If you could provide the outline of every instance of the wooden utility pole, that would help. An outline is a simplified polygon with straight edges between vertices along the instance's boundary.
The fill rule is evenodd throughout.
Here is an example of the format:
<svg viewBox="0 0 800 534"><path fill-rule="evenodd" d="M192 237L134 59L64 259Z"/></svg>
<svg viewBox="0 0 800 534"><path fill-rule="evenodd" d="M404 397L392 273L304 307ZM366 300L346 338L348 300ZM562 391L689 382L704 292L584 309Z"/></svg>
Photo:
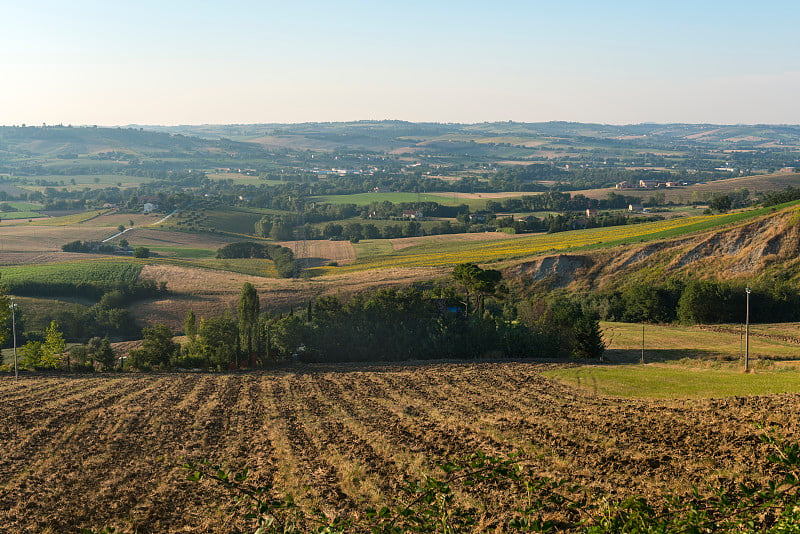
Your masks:
<svg viewBox="0 0 800 534"><path fill-rule="evenodd" d="M749 372L749 306L751 290L749 284L748 284L746 288L746 312L745 335L745 372Z"/></svg>
<svg viewBox="0 0 800 534"><path fill-rule="evenodd" d="M644 358L645 338L645 326L643 322L642 325L642 343L641 356L640 363L644 364Z"/></svg>

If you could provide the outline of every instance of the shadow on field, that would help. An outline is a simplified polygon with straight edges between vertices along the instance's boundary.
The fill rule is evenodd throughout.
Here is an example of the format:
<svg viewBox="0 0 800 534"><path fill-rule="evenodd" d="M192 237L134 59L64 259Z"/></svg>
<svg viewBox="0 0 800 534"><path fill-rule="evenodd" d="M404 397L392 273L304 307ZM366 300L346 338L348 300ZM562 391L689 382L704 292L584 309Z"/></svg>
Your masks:
<svg viewBox="0 0 800 534"><path fill-rule="evenodd" d="M296 260L299 265L303 268L308 268L321 267L327 265L331 260L323 258L315 257L305 257L303 258L297 258Z"/></svg>
<svg viewBox="0 0 800 534"><path fill-rule="evenodd" d="M731 361L739 358L730 354L725 354L711 350L695 349L649 349L645 348L644 355L644 359L645 363L674 361L686 358L702 360ZM604 363L613 364L623 364L638 363L642 357L642 350L620 349L607 349L604 354L603 359Z"/></svg>

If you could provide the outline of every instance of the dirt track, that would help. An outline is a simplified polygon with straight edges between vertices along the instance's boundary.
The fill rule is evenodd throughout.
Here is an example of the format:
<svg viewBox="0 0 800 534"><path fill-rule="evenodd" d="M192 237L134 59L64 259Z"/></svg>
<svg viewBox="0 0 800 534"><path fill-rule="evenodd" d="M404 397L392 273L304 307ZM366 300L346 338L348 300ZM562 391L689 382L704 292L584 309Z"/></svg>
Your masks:
<svg viewBox="0 0 800 534"><path fill-rule="evenodd" d="M682 488L763 471L766 451L758 438L757 423L777 423L786 435L797 437L799 395L718 400L653 402L596 397L547 380L538 374L546 365L523 363L489 363L481 364L442 364L372 368L349 366L231 375L179 374L71 378L36 377L0 379L0 441L0 522L8 532L71 532L83 526L109 524L130 532L229 532L245 524L230 520L229 495L209 485L188 483L178 465L181 459L208 458L250 468L255 481L269 482L326 511L347 514L391 495L404 476L415 478L432 469L432 460L479 450L491 453L523 452L522 461L543 475L568 476L602 493L658 495L668 489ZM495 511L501 495L485 494L479 499ZM497 517L486 516L482 524L489 528Z"/></svg>

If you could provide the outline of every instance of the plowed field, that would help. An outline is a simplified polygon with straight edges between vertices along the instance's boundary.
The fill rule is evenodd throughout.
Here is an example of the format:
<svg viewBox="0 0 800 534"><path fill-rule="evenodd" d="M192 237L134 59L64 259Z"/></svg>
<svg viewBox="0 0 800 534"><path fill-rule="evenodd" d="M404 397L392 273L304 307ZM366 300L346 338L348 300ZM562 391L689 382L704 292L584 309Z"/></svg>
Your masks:
<svg viewBox="0 0 800 534"><path fill-rule="evenodd" d="M186 482L180 459L228 461L232 467L250 466L253 482L271 482L306 505L346 515L393 494L404 477L416 478L432 469L433 460L480 450L492 453L523 452L521 460L543 474L568 477L600 492L619 496L636 492L650 496L723 478L729 480L764 471L766 452L758 438L757 423L778 423L786 436L797 437L800 397L794 395L691 401L644 401L602 397L550 381L538 373L552 365L525 363L487 363L372 367L320 367L237 375L175 374L96 377L32 377L0 379L0 524L4 532L73 532L84 526L112 525L127 532L228 532L247 525L229 510L230 495L210 484ZM503 495L484 494L477 499L490 509L480 528L492 529L493 514L502 512Z"/></svg>

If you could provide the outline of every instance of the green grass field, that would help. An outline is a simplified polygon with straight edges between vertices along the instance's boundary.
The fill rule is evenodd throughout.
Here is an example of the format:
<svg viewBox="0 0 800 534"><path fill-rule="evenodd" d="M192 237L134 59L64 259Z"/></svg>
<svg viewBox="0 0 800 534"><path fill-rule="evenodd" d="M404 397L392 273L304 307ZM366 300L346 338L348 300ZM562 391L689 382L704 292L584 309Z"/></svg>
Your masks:
<svg viewBox="0 0 800 534"><path fill-rule="evenodd" d="M717 327L654 325L644 325L645 360L649 362L675 362L686 358L694 360L696 365L726 364L723 362L738 361L743 347L743 341L739 334L738 325L721 325ZM780 339L772 334L800 336L800 330L793 323L777 325L752 325L750 340L750 357L754 360L763 360L768 362L800 360L800 345ZM603 322L601 325L607 345L609 358L615 362L631 362L640 360L642 344L642 324Z"/></svg>
<svg viewBox="0 0 800 534"><path fill-rule="evenodd" d="M547 376L606 395L630 397L665 398L702 398L800 392L800 344L778 339L774 335L796 336L800 329L796 323L753 325L750 341L750 367L753 372L745 374L741 356L745 346L736 325L721 325L717 327L654 325L644 325L644 365L638 363L642 353L642 325L626 323L600 323L608 346L605 364L584 365L545 372Z"/></svg>
<svg viewBox="0 0 800 534"><path fill-rule="evenodd" d="M468 205L472 211L484 208L486 203L486 199L466 199L461 197L457 194L449 193L429 194L431 193L419 193L390 192L388 193L365 193L345 195L329 195L313 197L313 200L333 204L345 204L368 205L374 202L379 202L388 201L393 203L412 202L435 202L442 205L453 206L464 204Z"/></svg>
<svg viewBox="0 0 800 534"><path fill-rule="evenodd" d="M201 248L170 246L148 245L148 248L152 251L157 253L161 256L188 259L212 259L216 257L216 250Z"/></svg>
<svg viewBox="0 0 800 534"><path fill-rule="evenodd" d="M108 284L118 282L132 282L137 279L142 268L140 264L132 262L113 262L88 260L77 262L46 264L36 264L0 267L0 276L4 282L12 284L16 282L36 282L43 283L47 282L80 283L91 283Z"/></svg>
<svg viewBox="0 0 800 534"><path fill-rule="evenodd" d="M740 370L730 369L713 369L685 366L653 364L631 365L591 365L548 371L543 374L556 380L591 390L599 394L623 397L656 398L714 398L734 396L759 395L800 392L800 372L794 369L781 368L758 371L746 374Z"/></svg>

